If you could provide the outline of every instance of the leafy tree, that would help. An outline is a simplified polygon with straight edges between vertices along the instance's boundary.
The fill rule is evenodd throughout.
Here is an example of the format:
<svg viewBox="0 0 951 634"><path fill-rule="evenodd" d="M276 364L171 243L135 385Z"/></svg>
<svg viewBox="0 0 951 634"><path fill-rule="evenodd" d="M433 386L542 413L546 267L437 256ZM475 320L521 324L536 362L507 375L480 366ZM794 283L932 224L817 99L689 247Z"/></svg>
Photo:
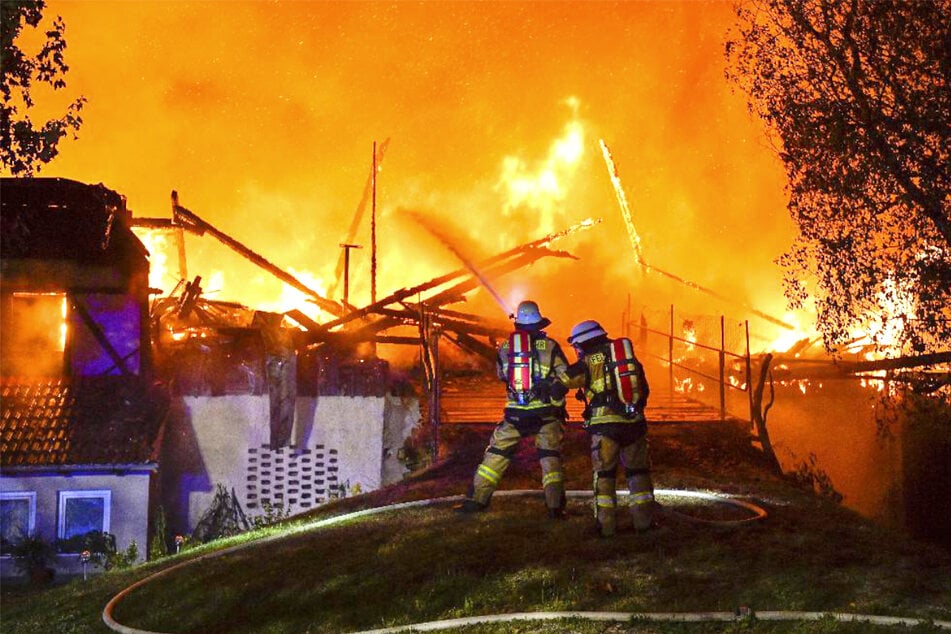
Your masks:
<svg viewBox="0 0 951 634"><path fill-rule="evenodd" d="M60 16L54 19L42 47L35 56L29 56L15 43L24 27L39 28L45 6L44 0L1 0L0 5L0 25L2 31L2 72L0 126L0 161L14 175L31 176L56 156L59 140L71 130L74 138L82 122L80 113L86 100L81 96L71 103L62 117L51 119L40 125L35 125L31 120L28 112L34 105L32 90L36 84L48 84L54 91L65 87L64 77L68 69L64 57L66 42L64 38L65 25Z"/></svg>
<svg viewBox="0 0 951 634"><path fill-rule="evenodd" d="M738 21L726 44L727 76L747 94L750 111L763 119L788 175L789 212L799 227L798 240L779 260L784 269L786 295L792 307L800 307L811 296L815 299L819 329L829 350L850 339L855 330L869 332L882 346L891 338L904 353L947 349L951 341L951 182L948 159L951 148L951 1L935 0L751 0L736 6Z"/></svg>

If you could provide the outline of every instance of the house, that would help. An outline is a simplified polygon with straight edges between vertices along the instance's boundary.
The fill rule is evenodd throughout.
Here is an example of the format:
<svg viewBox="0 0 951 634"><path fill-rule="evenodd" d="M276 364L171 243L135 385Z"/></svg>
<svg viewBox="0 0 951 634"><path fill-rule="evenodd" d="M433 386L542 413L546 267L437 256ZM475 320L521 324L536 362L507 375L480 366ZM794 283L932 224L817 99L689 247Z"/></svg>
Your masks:
<svg viewBox="0 0 951 634"><path fill-rule="evenodd" d="M134 222L122 196L104 187L60 179L2 179L0 286L2 323L0 349L0 575L15 575L10 547L30 535L58 545L57 570L77 573L82 536L91 530L112 533L121 552L136 543L140 560L146 555L159 514L166 519L166 544L174 534L193 534L223 487L248 515L301 512L338 497L372 490L401 479L408 470L402 449L420 422L419 400L406 380L395 379L386 361L354 350L302 346L283 315L201 298L200 278L150 303L150 295L161 292L148 286L149 254L131 229Z"/></svg>
<svg viewBox="0 0 951 634"><path fill-rule="evenodd" d="M191 535L214 503L220 485L249 517L300 513L339 497L370 491L401 480L409 468L402 449L420 423L419 400L408 382L395 375L385 360L347 348L309 350L296 344L297 330L284 325L283 315L258 311L234 304L189 297L187 292L179 298L160 298L153 308L154 351L157 371L171 390L171 406L162 443L161 489L165 492L163 507L170 531Z"/></svg>
<svg viewBox="0 0 951 634"><path fill-rule="evenodd" d="M58 547L54 569L66 573L78 571L83 536L91 530L114 534L119 551L137 544L140 560L147 551L150 514L157 492L157 452L168 403L167 395L153 380L149 325L148 257L145 248L129 227L130 216L123 197L105 187L56 178L4 179L0 183L0 419L0 576L17 575L10 553L13 543L32 535Z"/></svg>

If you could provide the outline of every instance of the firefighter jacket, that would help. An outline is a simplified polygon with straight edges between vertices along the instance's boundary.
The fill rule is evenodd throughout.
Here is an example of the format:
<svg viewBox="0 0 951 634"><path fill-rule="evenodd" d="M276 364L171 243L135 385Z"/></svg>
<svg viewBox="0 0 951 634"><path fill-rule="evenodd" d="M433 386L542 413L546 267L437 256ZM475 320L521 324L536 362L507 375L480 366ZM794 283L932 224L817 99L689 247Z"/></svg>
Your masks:
<svg viewBox="0 0 951 634"><path fill-rule="evenodd" d="M636 361L637 371L635 378L635 405L630 413L619 399L615 384L615 378L611 370L610 339L584 351L584 356L568 368L566 384L568 388L579 388L583 390L586 406L583 416L586 425L591 426L608 423L644 423L646 420L643 412L646 405L649 389L642 366Z"/></svg>
<svg viewBox="0 0 951 634"><path fill-rule="evenodd" d="M506 417L536 416L545 418L552 417L565 418L564 384L567 380L566 372L568 364L567 359L559 344L542 331L530 332L531 343L535 362L535 378L530 400L520 404L508 382L509 358L509 344L506 340L500 347L497 357L497 377L507 384L507 400L505 410ZM557 383L561 383L555 389L552 395L552 388Z"/></svg>

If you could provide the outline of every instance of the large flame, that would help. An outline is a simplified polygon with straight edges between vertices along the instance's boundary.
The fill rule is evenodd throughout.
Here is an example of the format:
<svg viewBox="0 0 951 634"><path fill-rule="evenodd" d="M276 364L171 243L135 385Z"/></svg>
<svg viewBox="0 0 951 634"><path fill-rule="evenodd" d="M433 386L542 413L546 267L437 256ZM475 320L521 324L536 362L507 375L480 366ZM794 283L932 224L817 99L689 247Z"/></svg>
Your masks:
<svg viewBox="0 0 951 634"><path fill-rule="evenodd" d="M564 220L564 214L559 212L559 205L564 202L573 177L584 153L585 141L584 127L576 117L565 124L562 136L551 143L547 156L533 164L519 155L510 155L503 158L498 186L503 195L502 217L513 215L520 209L536 215L537 231L544 235L561 228L559 221ZM520 241L525 241L525 235L506 235L505 246L511 246ZM578 106L578 98L570 98L566 101L576 113Z"/></svg>
<svg viewBox="0 0 951 634"><path fill-rule="evenodd" d="M287 271L293 270L322 290L333 286L334 270L372 165L372 142L390 138L385 171L378 174L375 216L366 211L351 254L350 302L368 304L371 284L371 217L376 218L378 297L459 267L454 255L399 212L410 208L467 236L472 257L489 255L592 216L604 218L602 225L559 243L579 261L547 260L498 282L498 291L511 305L528 296L538 301L561 338L576 321L595 317L614 330L631 296L632 312L672 304L687 312L749 318L757 342L785 333L736 307L748 304L782 316L781 273L772 261L787 247L794 230L786 212L783 171L743 100L723 79L723 37L734 18L728 3L441 3L238 3L225 12L208 3L78 3L50 0L46 15L62 15L67 27L68 89L89 99L79 140L64 140L59 157L44 173L109 186L125 195L135 216L168 217L170 190L179 191L183 205ZM206 236L185 235L188 277L201 276L209 297L277 310L293 307L315 316L315 306L287 290L284 284ZM721 302L663 278L636 275L636 263L596 139L609 139L630 199L645 260L738 301ZM175 239L150 239L153 287L169 292L181 278ZM474 292L467 308L489 312L498 310L483 292Z"/></svg>

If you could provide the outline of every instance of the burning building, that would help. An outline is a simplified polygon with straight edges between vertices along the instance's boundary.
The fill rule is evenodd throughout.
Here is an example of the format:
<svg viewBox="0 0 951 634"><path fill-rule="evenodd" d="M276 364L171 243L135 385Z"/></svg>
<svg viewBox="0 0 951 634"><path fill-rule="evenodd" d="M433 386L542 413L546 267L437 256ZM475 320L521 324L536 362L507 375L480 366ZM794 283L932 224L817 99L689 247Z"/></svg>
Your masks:
<svg viewBox="0 0 951 634"><path fill-rule="evenodd" d="M118 548L147 544L149 515L157 502L158 447L168 402L165 394L153 384L148 311L148 253L129 228L130 214L122 197L101 185L87 185L63 179L2 179L2 264L0 268L2 403L0 418L0 519L2 523L2 555L8 555L19 540L32 536L57 544L56 568L77 568L85 534L92 531L114 534ZM5 576L12 570L10 557L0 557L0 570Z"/></svg>
<svg viewBox="0 0 951 634"><path fill-rule="evenodd" d="M406 470L396 456L419 419L419 404L411 389L392 380L386 361L352 355L344 348L304 349L283 315L201 298L200 278L150 302L149 253L130 228L134 221L123 197L105 187L61 179L4 179L2 183L2 417L0 421L0 490L3 555L26 537L37 537L58 547L57 568L68 571L78 568L85 535L91 531L113 535L120 551L136 543L141 554L155 536L149 524L161 509L171 533L191 533L212 502L219 485L232 492L250 516L269 506L291 514L340 496L377 488L401 478ZM14 573L11 557L0 557L4 577Z"/></svg>

